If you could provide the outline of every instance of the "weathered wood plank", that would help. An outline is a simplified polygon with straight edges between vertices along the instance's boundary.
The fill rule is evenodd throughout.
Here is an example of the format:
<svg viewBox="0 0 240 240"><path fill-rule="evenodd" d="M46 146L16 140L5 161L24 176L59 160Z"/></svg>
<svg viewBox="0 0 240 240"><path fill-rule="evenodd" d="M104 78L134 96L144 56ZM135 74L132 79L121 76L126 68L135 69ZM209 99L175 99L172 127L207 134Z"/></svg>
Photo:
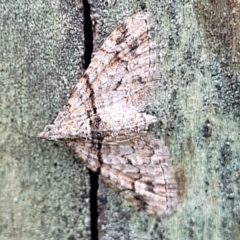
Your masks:
<svg viewBox="0 0 240 240"><path fill-rule="evenodd" d="M239 71L239 38L238 27L239 5L225 1L148 1L92 1L91 6L94 31L94 51L98 48L114 27L125 18L140 10L151 12L155 21L155 33L165 59L162 63L162 80L149 104L148 111L158 117L159 121L152 129L158 137L162 137L170 149L173 162L177 171L180 191L180 197L177 212L168 218L157 218L128 205L118 194L100 181L100 187L98 192L99 220L99 239L238 239L240 234L239 219L240 178L239 121L240 104L239 99L240 88ZM47 3L39 1L5 1L0 8L1 48L1 88L0 153L1 157L0 166L0 237L4 239L90 239L89 198L88 173L80 162L64 146L51 143L36 138L42 127L53 120L66 101L82 71L83 41L83 20L82 3L77 0L78 8L70 1L51 1Z"/></svg>
<svg viewBox="0 0 240 240"><path fill-rule="evenodd" d="M1 89L0 122L1 127L0 160L0 239L90 239L89 193L89 181L88 172L67 148L36 138L44 126L52 121L66 100L82 70L83 38L82 30L83 26L83 10L70 2L58 1L5 1L0 4L0 27L1 31L0 38L1 65L0 82Z"/></svg>
<svg viewBox="0 0 240 240"><path fill-rule="evenodd" d="M104 183L100 182L99 199L100 212L99 221L99 239L238 239L239 233L239 213L240 183L239 172L240 168L239 133L239 114L240 110L239 97L240 90L239 69L239 62L232 62L239 53L239 48L236 44L239 38L237 17L239 13L239 6L225 2L209 2L204 3L189 1L149 1L145 2L141 1L132 2L128 1L114 1L105 8L105 12L101 12L103 2L93 3L93 13L97 12L102 24L96 31L103 33L104 26L114 26L121 20L144 7L151 12L156 23L155 28L155 34L165 56L162 65L162 79L149 105L148 111L158 116L159 122L152 129L158 136L164 138L171 151L171 155L176 169L176 173L179 184L179 203L177 212L170 217L162 219L151 216L130 206L126 202ZM232 17L220 17L231 13L230 9L236 11ZM224 45L225 40L228 35L228 42ZM234 31L228 26L235 26ZM215 37L216 25L218 33ZM107 30L106 36L112 31Z"/></svg>

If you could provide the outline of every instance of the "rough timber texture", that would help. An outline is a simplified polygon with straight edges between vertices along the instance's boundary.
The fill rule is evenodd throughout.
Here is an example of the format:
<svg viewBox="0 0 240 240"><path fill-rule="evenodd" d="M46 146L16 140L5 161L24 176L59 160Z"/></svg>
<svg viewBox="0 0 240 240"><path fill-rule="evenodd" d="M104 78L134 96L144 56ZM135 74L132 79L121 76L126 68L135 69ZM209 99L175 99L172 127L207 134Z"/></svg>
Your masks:
<svg viewBox="0 0 240 240"><path fill-rule="evenodd" d="M157 116L159 121L152 130L166 141L176 168L179 185L180 202L176 214L164 219L153 217L128 205L122 198L105 184L100 181L99 198L99 239L207 239L211 240L238 239L240 232L239 188L240 184L239 115L239 36L238 27L239 6L236 1L157 1L114 1L92 1L92 15L94 22L94 49L97 49L119 21L142 9L151 12L156 22L155 33L165 56L162 66L162 82L156 90L156 96L151 101L148 108L149 113ZM89 239L89 228L87 195L88 181L82 164L71 155L65 147L38 140L35 137L48 122L54 118L65 102L80 74L82 46L81 23L81 13L77 16L71 1L50 2L32 1L7 1L1 3L0 26L1 56L5 58L1 64L1 116L0 129L1 133L0 190L0 236L4 239L78 239ZM73 19L79 21L75 26Z"/></svg>
<svg viewBox="0 0 240 240"><path fill-rule="evenodd" d="M67 148L49 143L36 137L44 125L55 117L76 82L77 77L81 74L83 47L83 37L82 33L83 23L83 12L81 8L77 9L71 1L13 1L1 1L0 8L0 50L1 60L0 83L1 94L0 109L0 239L8 240L19 239L25 240L56 239L90 239L89 196L89 182L88 173L81 162L77 160Z"/></svg>
<svg viewBox="0 0 240 240"><path fill-rule="evenodd" d="M227 1L201 1L193 3L193 1L99 1L98 5L95 0L92 6L93 17L100 20L95 29L96 43L100 43L106 25L111 29L122 19L136 11L144 9L151 12L156 23L155 28L155 33L165 56L162 65L162 81L156 89L156 94L149 104L148 110L150 114L156 114L159 120L152 130L158 135L164 138L170 148L171 156L177 171L176 175L179 183L179 194L180 202L176 213L170 217L162 219L149 216L143 211L137 212L123 201L113 190L100 181L99 200L100 215L99 220L99 239L106 239L234 239L238 239L240 211L239 205L240 191L240 183L239 172L240 168L239 131L239 94L240 90L239 69L239 62L234 62L239 54L237 45L239 37L237 29L237 17L239 13L239 6ZM105 37L112 31L108 30ZM104 9L104 13L98 9Z"/></svg>

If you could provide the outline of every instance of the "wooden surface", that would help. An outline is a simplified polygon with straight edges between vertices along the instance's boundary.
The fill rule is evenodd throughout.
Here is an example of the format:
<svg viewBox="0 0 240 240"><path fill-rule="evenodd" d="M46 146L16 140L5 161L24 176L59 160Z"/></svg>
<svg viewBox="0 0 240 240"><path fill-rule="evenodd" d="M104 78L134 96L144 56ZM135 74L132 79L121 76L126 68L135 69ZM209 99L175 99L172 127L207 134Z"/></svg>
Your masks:
<svg viewBox="0 0 240 240"><path fill-rule="evenodd" d="M179 204L176 212L170 218L159 218L152 216L129 205L116 192L100 181L98 193L99 217L98 221L99 239L103 240L118 239L168 239L172 240L199 239L223 240L228 239L240 239L240 169L239 128L240 116L239 43L238 22L240 9L238 3L227 1L123 1L99 1L91 2L93 26L94 52L118 23L134 13L143 10L152 13L155 23L155 36L161 47L161 53L164 57L161 68L162 78L149 104L147 111L158 117L159 121L151 129L157 136L164 138L170 150L179 186ZM36 138L46 124L51 123L66 101L83 70L83 9L81 1L10 1L0 3L0 55L1 59L0 84L1 93L0 104L0 239L37 239L90 239L89 182L88 172L83 165L65 146Z"/></svg>
<svg viewBox="0 0 240 240"><path fill-rule="evenodd" d="M0 239L19 239L23 240L38 239L90 239L89 194L89 181L88 172L66 147L39 139L37 136L46 124L52 121L58 111L64 104L67 97L81 73L83 48L83 36L82 32L83 24L83 10L74 8L76 3L52 1L23 1L6 1L0 6L1 50L1 117L0 186Z"/></svg>

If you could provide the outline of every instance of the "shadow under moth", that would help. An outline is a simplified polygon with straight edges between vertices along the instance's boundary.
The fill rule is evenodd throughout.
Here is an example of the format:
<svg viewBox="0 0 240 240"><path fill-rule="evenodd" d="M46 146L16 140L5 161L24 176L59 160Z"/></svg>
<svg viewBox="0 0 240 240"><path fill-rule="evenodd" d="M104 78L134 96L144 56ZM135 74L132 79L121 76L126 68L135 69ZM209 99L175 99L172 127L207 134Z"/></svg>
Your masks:
<svg viewBox="0 0 240 240"><path fill-rule="evenodd" d="M160 216L170 215L175 210L177 203L177 188L173 168L170 161L169 152L163 141L154 137L151 133L147 132L148 125L155 122L157 118L143 112L150 94L154 88L154 84L159 77L158 47L151 34L152 23L150 14L145 13L138 13L128 18L113 31L92 59L91 63L77 84L67 104L59 113L53 124L46 126L40 136L51 140L63 142L73 149L79 158L94 172L98 173L100 178L116 190L132 204L145 209L150 213Z"/></svg>

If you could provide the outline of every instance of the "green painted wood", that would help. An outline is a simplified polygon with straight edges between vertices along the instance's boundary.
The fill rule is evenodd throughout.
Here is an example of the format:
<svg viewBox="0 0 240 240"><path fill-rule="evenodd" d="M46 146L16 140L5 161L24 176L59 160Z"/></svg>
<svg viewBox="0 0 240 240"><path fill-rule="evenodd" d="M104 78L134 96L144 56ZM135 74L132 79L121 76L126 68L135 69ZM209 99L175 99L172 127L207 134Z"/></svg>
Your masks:
<svg viewBox="0 0 240 240"><path fill-rule="evenodd" d="M70 2L48 1L3 1L0 5L0 27L1 31L0 38L1 65L0 82L1 93L0 108L0 126L1 131L0 148L0 239L8 240L19 239L23 240L58 239L90 239L89 195L89 181L88 172L67 148L36 138L45 125L53 120L58 112L62 107L81 73L81 57L83 53L83 37L82 30L83 16L81 8L76 9L75 4Z"/></svg>
<svg viewBox="0 0 240 240"><path fill-rule="evenodd" d="M116 192L100 181L98 205L99 209L99 239L171 239L238 240L240 233L240 204L240 174L239 125L240 107L239 98L240 90L239 69L239 38L238 27L239 5L225 1L150 1L136 1L91 1L95 52L117 23L134 13L143 10L152 13L155 23L155 36L161 47L161 53L164 57L161 65L162 79L149 103L147 110L157 116L159 120L151 129L157 136L164 138L170 150L179 186L179 203L176 213L167 218L154 217L129 205ZM1 85L0 148L0 239L90 239L89 197L89 175L84 167L65 146L37 139L37 135L47 123L51 122L66 101L82 71L83 39L83 13L81 0L76 2L69 1L6 1L1 3L0 14L1 67L0 76Z"/></svg>
<svg viewBox="0 0 240 240"><path fill-rule="evenodd" d="M228 239L239 239L240 233L240 209L239 205L240 191L240 174L239 127L240 105L239 101L240 91L239 68L239 45L235 44L239 41L238 24L239 6L223 1L212 2L174 1L113 1L102 13L101 8L102 0L99 4L93 3L93 8L102 18L106 26L115 26L121 19L143 9L151 12L155 21L155 31L156 37L161 47L161 55L164 56L161 67L162 79L149 103L148 111L158 116L159 122L153 126L152 130L158 136L163 138L170 149L172 158L176 171L176 176L179 186L179 203L176 213L167 218L157 218L128 205L120 196L100 181L99 200L100 211L99 226L99 233L100 239L192 239L207 239L211 240ZM231 26L236 24L235 30ZM98 31L102 32L103 26ZM236 11L235 15L231 12Z"/></svg>

